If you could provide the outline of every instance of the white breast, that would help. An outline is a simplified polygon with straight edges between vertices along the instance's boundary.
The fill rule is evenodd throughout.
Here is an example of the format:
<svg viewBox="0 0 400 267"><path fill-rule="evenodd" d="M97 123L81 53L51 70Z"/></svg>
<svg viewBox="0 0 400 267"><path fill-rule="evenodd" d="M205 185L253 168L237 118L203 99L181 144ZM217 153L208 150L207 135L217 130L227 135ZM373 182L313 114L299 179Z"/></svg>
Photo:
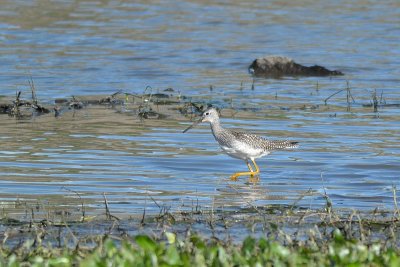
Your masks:
<svg viewBox="0 0 400 267"><path fill-rule="evenodd" d="M240 142L236 142L232 145L234 146L229 146L221 145L222 150L227 154L232 157L244 160L254 158L258 158L269 154L270 152L266 151L262 149L256 149L245 144Z"/></svg>

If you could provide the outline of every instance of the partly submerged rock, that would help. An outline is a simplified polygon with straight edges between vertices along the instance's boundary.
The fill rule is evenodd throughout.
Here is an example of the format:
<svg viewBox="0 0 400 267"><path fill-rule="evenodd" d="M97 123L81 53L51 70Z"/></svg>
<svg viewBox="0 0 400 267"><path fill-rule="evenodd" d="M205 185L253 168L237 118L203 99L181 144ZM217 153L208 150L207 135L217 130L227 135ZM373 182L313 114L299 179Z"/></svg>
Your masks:
<svg viewBox="0 0 400 267"><path fill-rule="evenodd" d="M270 77L293 76L330 76L345 75L341 72L336 70L331 71L324 67L316 65L309 67L301 65L295 62L291 58L280 56L266 56L268 57L259 58L253 61L249 68L249 72L255 76Z"/></svg>

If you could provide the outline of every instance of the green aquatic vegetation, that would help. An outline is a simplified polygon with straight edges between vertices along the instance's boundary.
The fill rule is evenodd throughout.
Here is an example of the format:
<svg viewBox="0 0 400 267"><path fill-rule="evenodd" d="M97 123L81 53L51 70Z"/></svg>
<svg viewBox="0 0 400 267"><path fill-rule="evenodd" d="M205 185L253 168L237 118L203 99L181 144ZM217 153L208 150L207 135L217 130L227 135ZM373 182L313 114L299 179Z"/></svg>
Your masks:
<svg viewBox="0 0 400 267"><path fill-rule="evenodd" d="M332 238L321 244L317 244L312 242L300 244L285 244L265 238L248 237L240 243L236 243L214 239L208 240L197 235L189 235L180 239L173 233L166 233L158 240L147 235L139 235L122 239L117 239L109 237L99 238L98 244L91 248L47 248L43 245L38 245L31 241L27 241L16 249L0 248L0 266L83 266L87 267L104 266L303 266L307 265L312 266L400 266L400 252L398 248L385 247L382 243L366 244L359 240L348 240L337 228L332 234Z"/></svg>

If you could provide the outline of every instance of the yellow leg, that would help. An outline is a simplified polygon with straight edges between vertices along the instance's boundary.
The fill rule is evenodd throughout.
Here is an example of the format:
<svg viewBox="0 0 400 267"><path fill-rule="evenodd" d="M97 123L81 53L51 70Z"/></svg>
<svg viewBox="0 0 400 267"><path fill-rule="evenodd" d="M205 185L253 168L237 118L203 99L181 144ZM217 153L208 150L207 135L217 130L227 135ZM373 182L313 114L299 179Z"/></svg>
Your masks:
<svg viewBox="0 0 400 267"><path fill-rule="evenodd" d="M254 172L252 168L252 167L246 159L246 163L250 171L250 172Z"/></svg>
<svg viewBox="0 0 400 267"><path fill-rule="evenodd" d="M254 174L252 174L249 179L249 182L254 183L258 183L259 181L259 176L257 175L258 176L254 176ZM253 171L249 163L248 166L250 166L249 169L251 168L251 170L253 173L258 174L259 174L259 168L255 161L256 160L252 160L253 163L256 169L256 171L254 173Z"/></svg>
<svg viewBox="0 0 400 267"><path fill-rule="evenodd" d="M254 165L256 169L255 171L257 175L258 174L259 174L260 171L259 168L254 159L251 160Z"/></svg>
<svg viewBox="0 0 400 267"><path fill-rule="evenodd" d="M233 174L230 178L231 180L236 181L239 176L251 175L249 176L253 177L255 175L259 174L259 169L256 163L252 158L251 160L254 165L256 169L254 172L250 164L247 161L246 163L250 171L248 172L240 172Z"/></svg>

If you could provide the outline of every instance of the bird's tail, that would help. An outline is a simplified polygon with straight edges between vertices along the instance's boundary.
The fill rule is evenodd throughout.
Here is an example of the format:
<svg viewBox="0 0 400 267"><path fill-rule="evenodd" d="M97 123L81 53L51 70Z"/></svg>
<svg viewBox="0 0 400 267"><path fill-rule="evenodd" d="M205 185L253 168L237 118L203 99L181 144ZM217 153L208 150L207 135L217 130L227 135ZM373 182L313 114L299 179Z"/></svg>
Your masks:
<svg viewBox="0 0 400 267"><path fill-rule="evenodd" d="M288 149L297 148L299 146L299 142L293 141L284 140L286 141L276 140L274 140L276 141L272 141L271 140L273 149L277 150L281 150Z"/></svg>
<svg viewBox="0 0 400 267"><path fill-rule="evenodd" d="M289 146L285 148L298 148L299 146L299 142L295 141L288 141L289 145Z"/></svg>

